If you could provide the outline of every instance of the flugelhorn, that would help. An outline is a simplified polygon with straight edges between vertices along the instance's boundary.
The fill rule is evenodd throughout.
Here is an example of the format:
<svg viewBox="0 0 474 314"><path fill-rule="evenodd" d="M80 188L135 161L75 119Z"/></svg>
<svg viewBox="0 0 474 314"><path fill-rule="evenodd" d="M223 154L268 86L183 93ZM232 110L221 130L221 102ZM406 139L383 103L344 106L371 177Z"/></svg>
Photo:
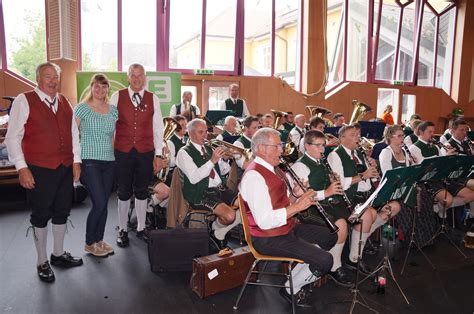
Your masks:
<svg viewBox="0 0 474 314"><path fill-rule="evenodd" d="M280 111L272 109L270 110L274 115L273 128L276 129L279 127L281 119L288 114L287 113L287 112Z"/></svg>
<svg viewBox="0 0 474 314"><path fill-rule="evenodd" d="M224 141L216 139L212 139L207 143L214 149L219 147L223 147L227 156L235 158L236 157L240 158L243 157L247 160L250 160L252 157L252 153L250 149L245 149Z"/></svg>
<svg viewBox="0 0 474 314"><path fill-rule="evenodd" d="M163 182L167 179L166 178L168 175L170 168L169 164L170 156L169 148L167 142L171 137L176 129L178 129L181 127L178 122L173 118L169 117L165 117L164 119L163 117L164 127L163 136L164 146L166 147L166 151L164 147L163 149L162 156L164 160L168 160L168 165L157 173L157 179Z"/></svg>
<svg viewBox="0 0 474 314"><path fill-rule="evenodd" d="M352 115L350 120L349 125L351 125L356 122L357 122L363 118L368 112L372 111L371 107L368 105L357 100L353 100L352 103L354 107Z"/></svg>

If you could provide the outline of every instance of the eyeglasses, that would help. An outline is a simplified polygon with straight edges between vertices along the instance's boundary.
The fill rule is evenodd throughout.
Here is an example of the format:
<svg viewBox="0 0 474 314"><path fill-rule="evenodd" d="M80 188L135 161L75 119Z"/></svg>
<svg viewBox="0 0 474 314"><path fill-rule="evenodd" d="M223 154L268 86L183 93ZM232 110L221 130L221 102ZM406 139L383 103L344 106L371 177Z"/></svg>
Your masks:
<svg viewBox="0 0 474 314"><path fill-rule="evenodd" d="M268 146L272 146L278 148L276 149L281 148L283 149L285 145L284 143L279 143L281 144L261 144L259 145Z"/></svg>
<svg viewBox="0 0 474 314"><path fill-rule="evenodd" d="M317 147L326 147L326 144L324 143L320 144L322 143L307 143L305 144Z"/></svg>
<svg viewBox="0 0 474 314"><path fill-rule="evenodd" d="M397 135L393 135L393 137L396 137L401 138L405 136L404 134L399 134Z"/></svg>

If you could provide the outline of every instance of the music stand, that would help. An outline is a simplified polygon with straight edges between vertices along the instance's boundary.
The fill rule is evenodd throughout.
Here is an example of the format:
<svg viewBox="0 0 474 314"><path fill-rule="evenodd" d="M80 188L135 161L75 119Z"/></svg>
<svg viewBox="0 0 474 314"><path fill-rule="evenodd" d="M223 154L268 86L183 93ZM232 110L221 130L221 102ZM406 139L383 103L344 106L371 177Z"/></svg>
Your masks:
<svg viewBox="0 0 474 314"><path fill-rule="evenodd" d="M235 135L231 135L229 136L223 137L223 141L227 142L228 143L233 144L236 140L240 138L240 135L234 136Z"/></svg>
<svg viewBox="0 0 474 314"><path fill-rule="evenodd" d="M325 127L324 129L324 133L328 133L333 135L337 137L340 135L338 135L339 129L342 127L338 126L340 127Z"/></svg>
<svg viewBox="0 0 474 314"><path fill-rule="evenodd" d="M361 136L366 138L379 140L383 138L383 135L386 124L385 122L369 121L358 121L361 127Z"/></svg>
<svg viewBox="0 0 474 314"><path fill-rule="evenodd" d="M443 181L445 190L447 195L446 184L449 179L455 180L462 178L466 178L470 175L474 160L473 156L458 156L453 155L449 156L426 159L422 162L422 165L426 164L428 169L430 169L430 180L436 180ZM455 247L461 255L465 258L467 257L448 235L446 225L446 210L444 201L443 208L443 213L441 221L441 225L433 237L428 242L434 241L438 236L443 235L447 238L451 245Z"/></svg>
<svg viewBox="0 0 474 314"><path fill-rule="evenodd" d="M229 110L208 110L206 113L206 117L213 125L217 125L218 122L224 119L228 116L233 115L233 111Z"/></svg>

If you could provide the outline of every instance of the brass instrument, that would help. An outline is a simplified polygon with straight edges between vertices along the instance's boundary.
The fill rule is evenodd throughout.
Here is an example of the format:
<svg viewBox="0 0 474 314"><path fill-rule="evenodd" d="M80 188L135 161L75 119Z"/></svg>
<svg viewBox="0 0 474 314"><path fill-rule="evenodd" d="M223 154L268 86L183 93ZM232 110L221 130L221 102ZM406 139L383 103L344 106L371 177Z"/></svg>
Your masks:
<svg viewBox="0 0 474 314"><path fill-rule="evenodd" d="M335 233L339 231L338 225L333 224L325 210L318 202L316 205L311 206L304 211L297 214L297 215L301 220L309 222L316 218L311 218L312 212L316 211L330 230L331 233ZM296 184L300 187L303 192L307 192L308 190L301 181L297 175L294 171L282 157L280 157L280 166L284 172L288 173ZM294 193L292 188L287 179L284 175L283 178L293 196L298 197Z"/></svg>
<svg viewBox="0 0 474 314"><path fill-rule="evenodd" d="M330 133L326 133L324 134L327 142L328 147L329 146L336 146L340 144L340 142L339 138L334 135Z"/></svg>
<svg viewBox="0 0 474 314"><path fill-rule="evenodd" d="M331 127L333 126L333 122L329 119L326 117L332 115L332 111L326 108L324 108L319 106L311 105L307 105L309 106L305 106L305 108L311 118L316 116L319 117L325 121L326 126Z"/></svg>
<svg viewBox="0 0 474 314"><path fill-rule="evenodd" d="M296 147L296 145L292 142L291 135L288 135L288 137L286 141L286 143L283 149L283 154L286 156L290 156L295 151ZM274 120L272 128L276 130L277 130L278 127L283 116L287 115L287 112L280 111L271 109L270 111L274 114Z"/></svg>
<svg viewBox="0 0 474 314"><path fill-rule="evenodd" d="M173 118L169 117L165 117L164 119L163 117L164 127L163 135L164 147L162 153L162 157L164 160L168 160L168 165L157 173L157 177L159 181L163 182L165 181L170 169L169 161L170 159L170 155L169 148L167 142L171 137L176 129L182 128L181 127L178 122Z"/></svg>
<svg viewBox="0 0 474 314"><path fill-rule="evenodd" d="M372 111L371 107L368 105L357 100L353 100L352 103L354 107L354 109L351 118L349 122L349 125L351 125L356 122L357 122L363 118L368 112Z"/></svg>
<svg viewBox="0 0 474 314"><path fill-rule="evenodd" d="M341 185L342 185L341 181L339 177L332 169L329 163L326 158L321 158L320 161L323 166L325 166L328 172L329 178L331 183L337 181L341 183ZM352 214L353 210L354 209L352 203L343 189L343 194L341 195L343 199L346 204L347 209L348 209L350 214Z"/></svg>
<svg viewBox="0 0 474 314"><path fill-rule="evenodd" d="M287 115L287 112L280 111L272 109L270 110L274 115L273 128L276 129L279 127L281 119L286 115Z"/></svg>
<svg viewBox="0 0 474 314"><path fill-rule="evenodd" d="M219 147L223 147L225 151L224 153L229 157L236 158L236 157L240 158L244 157L246 161L252 158L252 153L250 149L247 149L239 147L227 142L221 140L215 139L211 139L208 143L212 149L215 149Z"/></svg>
<svg viewBox="0 0 474 314"><path fill-rule="evenodd" d="M375 145L375 143L370 140L369 139L365 137L361 137L358 144L361 149L366 152L369 151L371 151Z"/></svg>

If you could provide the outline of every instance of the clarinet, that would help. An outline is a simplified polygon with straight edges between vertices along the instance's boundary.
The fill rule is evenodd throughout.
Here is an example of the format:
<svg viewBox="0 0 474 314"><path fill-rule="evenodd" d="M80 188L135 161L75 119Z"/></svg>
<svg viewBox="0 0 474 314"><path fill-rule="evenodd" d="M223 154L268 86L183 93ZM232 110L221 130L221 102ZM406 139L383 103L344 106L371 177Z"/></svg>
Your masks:
<svg viewBox="0 0 474 314"><path fill-rule="evenodd" d="M314 206L326 225L330 230L331 233L335 233L339 231L339 229L337 226L333 224L325 210L318 202ZM281 165L283 169L283 170L289 174L296 184L300 187L303 192L307 192L308 190L301 181L297 175L294 171L281 156L280 159Z"/></svg>
<svg viewBox="0 0 474 314"><path fill-rule="evenodd" d="M335 173L332 169L326 158L320 158L321 162L326 168L328 172L329 176L331 182L338 181L340 181ZM353 206L351 202L347 196L347 195L344 190L342 196L348 210L349 210L350 214L352 214L353 210Z"/></svg>
<svg viewBox="0 0 474 314"><path fill-rule="evenodd" d="M410 166L416 164L415 160L410 151L405 143L404 142L401 146L402 150L404 150L409 159L409 164Z"/></svg>

